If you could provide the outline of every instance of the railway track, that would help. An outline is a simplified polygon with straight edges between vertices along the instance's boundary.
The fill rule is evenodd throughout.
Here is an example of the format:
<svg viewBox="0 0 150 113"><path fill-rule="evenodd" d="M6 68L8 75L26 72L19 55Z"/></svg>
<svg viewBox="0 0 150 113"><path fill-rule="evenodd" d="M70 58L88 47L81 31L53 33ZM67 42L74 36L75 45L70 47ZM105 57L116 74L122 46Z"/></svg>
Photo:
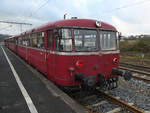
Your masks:
<svg viewBox="0 0 150 113"><path fill-rule="evenodd" d="M118 95L112 96L112 94L108 92L108 93L103 92L105 91L100 91L99 89L95 89L97 90L92 94L87 96L86 94L83 96L75 94L77 93L72 94L75 95L76 98L73 97L76 101L84 107L89 113L150 113L148 112L150 111L146 112L145 109L141 109L141 107L137 106L137 101L130 103L130 101L126 101L121 97ZM138 80L142 81L141 80L145 82L150 83L150 68L148 67L137 66L137 67L133 65L125 64L127 65L123 64L125 65L121 65L118 67L122 70L128 70L132 72L133 72L133 74L132 78ZM131 99L131 101L133 97L137 95L136 93ZM136 97L137 99L140 97ZM130 95L130 94L131 93L127 94ZM143 91L142 89L141 91ZM138 92L138 89L137 90ZM122 93L123 95L123 92Z"/></svg>
<svg viewBox="0 0 150 113"><path fill-rule="evenodd" d="M128 68L130 68L141 71L145 72L150 73L150 67L144 66L135 65L131 64L125 63L120 62L119 65L120 66Z"/></svg>
<svg viewBox="0 0 150 113"><path fill-rule="evenodd" d="M149 113L149 111L147 112L145 110L143 111L139 109L139 105L138 107L134 107L137 106L137 104L135 101L135 106L134 106L134 102L132 103L125 102L124 99L122 101L122 97L116 96L117 95L113 96L111 94L107 93L104 92L97 89L96 89L95 93L91 95L84 97L84 96L80 98L80 96L78 96L75 94L73 94L77 96L77 98L75 100L83 106L89 113ZM132 72L133 72L133 74L132 78L138 80L143 81L149 83L150 83L150 68L148 67L137 66L126 64L128 65L123 64L125 65L121 65L118 67L122 70L128 70ZM129 93L128 95L130 95Z"/></svg>
<svg viewBox="0 0 150 113"><path fill-rule="evenodd" d="M119 69L123 70L127 70L133 72L134 73L132 77L133 79L140 80L145 82L150 83L150 67L139 66L125 63L120 63L119 65ZM141 75L136 75L139 74Z"/></svg>
<svg viewBox="0 0 150 113"><path fill-rule="evenodd" d="M133 103L127 103L121 100L120 101L120 97L114 97L110 95L109 94L99 90L100 89L96 89L96 90L93 94L86 96L86 97L82 95L82 96L75 93L73 95L77 96L76 97L72 97L80 104L90 113L144 113L144 112L137 108L133 106Z"/></svg>
<svg viewBox="0 0 150 113"><path fill-rule="evenodd" d="M144 112L137 108L132 105L134 104L123 102L125 101L120 100L120 98L116 97L114 97L108 94L101 91L97 90L97 93L101 94L107 99L108 99L114 103L115 103L121 106L120 108L120 112L122 108L123 110L124 108L134 113L144 113ZM119 112L118 110L117 112Z"/></svg>

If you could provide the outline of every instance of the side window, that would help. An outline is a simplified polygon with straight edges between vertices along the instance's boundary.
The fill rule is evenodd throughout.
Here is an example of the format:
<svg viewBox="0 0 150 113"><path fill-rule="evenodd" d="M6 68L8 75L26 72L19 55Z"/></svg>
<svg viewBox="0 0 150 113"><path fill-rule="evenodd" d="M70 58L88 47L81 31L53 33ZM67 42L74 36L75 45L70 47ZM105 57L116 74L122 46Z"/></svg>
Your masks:
<svg viewBox="0 0 150 113"><path fill-rule="evenodd" d="M50 35L49 31L47 31L47 48L49 48L49 39Z"/></svg>
<svg viewBox="0 0 150 113"><path fill-rule="evenodd" d="M53 31L50 31L50 48L53 49L54 47L54 42Z"/></svg>
<svg viewBox="0 0 150 113"><path fill-rule="evenodd" d="M18 39L18 45L22 45L22 38L21 35Z"/></svg>
<svg viewBox="0 0 150 113"><path fill-rule="evenodd" d="M112 31L100 31L100 45L102 50L113 50L117 49L117 41L116 43L117 39L116 36L116 32Z"/></svg>
<svg viewBox="0 0 150 113"><path fill-rule="evenodd" d="M18 38L16 36L15 41L16 46L18 43Z"/></svg>
<svg viewBox="0 0 150 113"><path fill-rule="evenodd" d="M23 46L26 46L26 39L25 35L23 36L22 37L22 42Z"/></svg>
<svg viewBox="0 0 150 113"><path fill-rule="evenodd" d="M24 38L24 46L29 46L29 35L25 35Z"/></svg>
<svg viewBox="0 0 150 113"><path fill-rule="evenodd" d="M32 47L32 34L29 34L29 46Z"/></svg>
<svg viewBox="0 0 150 113"><path fill-rule="evenodd" d="M37 47L40 48L44 48L44 32L41 32L37 33L37 40L38 42Z"/></svg>
<svg viewBox="0 0 150 113"><path fill-rule="evenodd" d="M59 51L72 51L72 34L71 29L59 29L58 34L58 36L56 36L56 50Z"/></svg>
<svg viewBox="0 0 150 113"><path fill-rule="evenodd" d="M12 38L12 42L14 45L14 38Z"/></svg>
<svg viewBox="0 0 150 113"><path fill-rule="evenodd" d="M30 46L30 42L29 35L26 35L26 46Z"/></svg>
<svg viewBox="0 0 150 113"><path fill-rule="evenodd" d="M32 47L37 47L38 44L37 39L37 33L33 33L31 36L32 36L31 41L32 39Z"/></svg>

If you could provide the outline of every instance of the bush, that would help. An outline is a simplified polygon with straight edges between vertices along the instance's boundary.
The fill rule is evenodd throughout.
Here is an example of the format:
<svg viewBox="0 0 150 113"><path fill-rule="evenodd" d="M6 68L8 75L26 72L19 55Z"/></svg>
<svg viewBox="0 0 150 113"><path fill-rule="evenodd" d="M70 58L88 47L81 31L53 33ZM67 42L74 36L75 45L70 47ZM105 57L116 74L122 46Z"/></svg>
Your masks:
<svg viewBox="0 0 150 113"><path fill-rule="evenodd" d="M140 39L137 39L133 41L135 42L127 40L123 42L120 42L120 48L121 52L129 52L127 51L135 52L146 53L150 52L150 38L144 38Z"/></svg>

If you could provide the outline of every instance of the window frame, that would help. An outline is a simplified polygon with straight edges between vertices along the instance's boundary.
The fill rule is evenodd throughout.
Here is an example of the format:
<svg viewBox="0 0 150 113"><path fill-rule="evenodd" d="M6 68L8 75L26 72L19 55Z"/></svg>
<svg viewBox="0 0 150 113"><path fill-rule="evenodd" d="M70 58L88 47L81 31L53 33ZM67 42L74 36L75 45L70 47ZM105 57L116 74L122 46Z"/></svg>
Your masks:
<svg viewBox="0 0 150 113"><path fill-rule="evenodd" d="M74 43L73 44L75 53L76 52L95 52L99 51L99 33L98 29L94 28L93 29L91 28L80 28L76 27L78 28L73 28L73 37ZM82 50L78 51L76 50L75 39L74 31L75 29L82 30L89 30L96 31L96 47L95 45L96 49L92 51L92 50L89 51L85 50L80 51ZM85 41L84 40L86 39L83 39L83 38L82 36L82 40L84 43Z"/></svg>
<svg viewBox="0 0 150 113"><path fill-rule="evenodd" d="M21 34L18 38L18 45L23 45L22 42L22 36Z"/></svg>
<svg viewBox="0 0 150 113"><path fill-rule="evenodd" d="M45 38L44 40L45 36L45 32L43 31L39 31L41 32L35 32L37 33L37 47L36 48L44 49L45 47ZM42 38L42 44L41 42L42 46L38 46L38 44L41 44L39 43ZM43 35L44 32L44 37Z"/></svg>
<svg viewBox="0 0 150 113"><path fill-rule="evenodd" d="M54 31L54 37L56 41L56 51L59 51L59 52L71 52L74 51L74 47L73 47L74 46L74 43L73 43L73 33L72 30L73 28L72 27L59 27L59 28L55 28L54 30L56 30L58 34L56 35ZM70 40L71 39L71 49L70 50L60 50L58 45L60 44L60 40L64 39L63 40ZM71 34L70 36L71 38L68 38L66 39L66 38L59 38L59 37L62 37L62 34L61 35L59 35L59 30L66 29L70 30ZM59 40L59 42L57 42ZM59 43L59 44L58 43Z"/></svg>
<svg viewBox="0 0 150 113"><path fill-rule="evenodd" d="M117 31L111 30L109 30L105 29L107 30L103 29L99 29L99 38L100 50L103 51L116 51L118 48L118 46L117 39L118 41L117 36ZM109 32L114 33L115 33L115 49L109 49L111 48L107 49L103 49L101 45L101 32L107 32L107 36L108 38L108 33L111 33Z"/></svg>

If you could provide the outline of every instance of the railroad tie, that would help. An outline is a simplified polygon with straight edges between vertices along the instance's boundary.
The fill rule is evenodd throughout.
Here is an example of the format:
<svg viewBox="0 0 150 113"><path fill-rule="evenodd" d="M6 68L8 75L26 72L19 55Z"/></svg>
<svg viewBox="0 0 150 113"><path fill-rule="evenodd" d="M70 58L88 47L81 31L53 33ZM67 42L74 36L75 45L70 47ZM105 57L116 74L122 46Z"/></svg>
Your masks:
<svg viewBox="0 0 150 113"><path fill-rule="evenodd" d="M86 107L89 108L95 107L108 103L107 101L102 101L100 102L95 104L89 105Z"/></svg>
<svg viewBox="0 0 150 113"><path fill-rule="evenodd" d="M144 111L144 113L150 113L150 111Z"/></svg>
<svg viewBox="0 0 150 113"><path fill-rule="evenodd" d="M119 108L116 108L106 113L113 113L120 112L121 111L121 107L117 107Z"/></svg>

